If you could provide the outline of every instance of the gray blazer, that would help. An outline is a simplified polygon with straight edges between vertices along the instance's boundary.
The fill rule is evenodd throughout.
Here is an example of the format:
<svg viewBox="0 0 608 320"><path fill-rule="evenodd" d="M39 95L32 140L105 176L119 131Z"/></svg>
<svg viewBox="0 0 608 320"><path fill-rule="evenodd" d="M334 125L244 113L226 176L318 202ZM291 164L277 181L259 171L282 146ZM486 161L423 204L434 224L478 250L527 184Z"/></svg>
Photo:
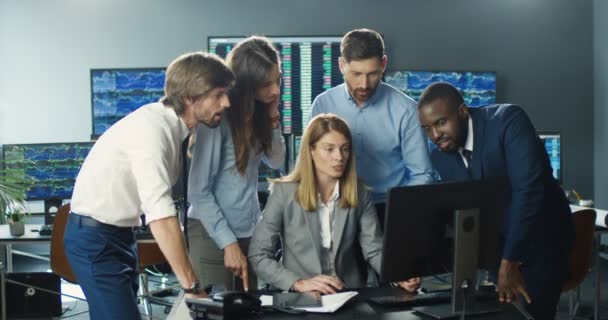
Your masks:
<svg viewBox="0 0 608 320"><path fill-rule="evenodd" d="M319 216L317 212L306 212L295 200L294 195L297 187L297 183L274 183L261 219L257 225L250 244L248 258L257 275L271 285L284 290L290 289L295 281L320 275L322 271L320 254L321 240ZM364 287L367 281L366 275L366 266L359 261L365 260L376 272L380 271L382 251L382 237L375 208L369 193L359 184L358 196L359 204L357 208L341 208L338 201L334 214L333 221L332 241L335 246L335 268L337 276L343 281L346 287L353 288ZM281 263L274 259L275 251L272 238L280 234L283 245L283 257Z"/></svg>

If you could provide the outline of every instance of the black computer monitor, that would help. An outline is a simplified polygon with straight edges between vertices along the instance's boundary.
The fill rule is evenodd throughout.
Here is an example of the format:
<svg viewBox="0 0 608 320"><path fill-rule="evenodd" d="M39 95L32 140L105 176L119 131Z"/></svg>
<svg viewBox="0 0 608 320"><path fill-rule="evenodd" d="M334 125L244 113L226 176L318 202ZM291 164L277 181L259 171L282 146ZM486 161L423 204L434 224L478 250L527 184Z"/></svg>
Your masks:
<svg viewBox="0 0 608 320"><path fill-rule="evenodd" d="M476 287L478 269L497 270L500 260L500 239L506 182L503 178L489 181L477 181L442 183L426 185L393 188L389 191L384 223L384 250L381 271L381 277L386 281L401 281L417 276L423 276L449 272L453 272L452 312L459 312L464 309L463 301L467 302L467 310L473 310L475 290L462 290L464 284L471 289Z"/></svg>
<svg viewBox="0 0 608 320"><path fill-rule="evenodd" d="M561 146L561 134L558 132L539 132L539 136L541 140L542 140L550 162L552 170L552 173L555 179L562 183L562 176L561 172L562 164L562 159L561 155L562 151Z"/></svg>

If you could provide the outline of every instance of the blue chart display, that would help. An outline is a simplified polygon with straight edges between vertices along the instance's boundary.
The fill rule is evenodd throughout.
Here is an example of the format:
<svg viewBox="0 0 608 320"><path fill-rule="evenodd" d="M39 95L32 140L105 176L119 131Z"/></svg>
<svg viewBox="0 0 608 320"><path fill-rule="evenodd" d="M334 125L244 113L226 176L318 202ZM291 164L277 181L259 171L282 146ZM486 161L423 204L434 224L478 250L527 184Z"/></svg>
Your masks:
<svg viewBox="0 0 608 320"><path fill-rule="evenodd" d="M561 135L558 133L540 133L539 136L543 142L549 158L553 173L553 175L557 180L561 182L561 164Z"/></svg>
<svg viewBox="0 0 608 320"><path fill-rule="evenodd" d="M399 89L417 101L424 89L430 84L436 82L446 82L451 84L460 90L464 97L466 104L473 107L477 107L495 103L496 99L496 74L492 72L442 72L420 71L393 71L385 73L385 82Z"/></svg>
<svg viewBox="0 0 608 320"><path fill-rule="evenodd" d="M27 192L26 196L27 200L66 199L71 197L76 177L84 160L93 146L93 142L85 142L81 143L34 144L6 145L3 146L3 154L6 168L15 169L23 172L24 176L28 176L34 178L34 183L31 189Z"/></svg>
<svg viewBox="0 0 608 320"><path fill-rule="evenodd" d="M284 134L301 134L310 116L311 105L316 96L328 89L342 83L343 79L338 66L338 58L340 54L340 45L341 37L268 37L273 43L279 52L281 57L282 72L281 103L279 107L281 115L281 125ZM246 37L209 37L208 42L209 51L225 57L239 41Z"/></svg>
<svg viewBox="0 0 608 320"><path fill-rule="evenodd" d="M149 103L158 101L164 94L165 68L150 68L146 69L91 69L91 83L93 136L99 136L115 123L131 112L144 105Z"/></svg>

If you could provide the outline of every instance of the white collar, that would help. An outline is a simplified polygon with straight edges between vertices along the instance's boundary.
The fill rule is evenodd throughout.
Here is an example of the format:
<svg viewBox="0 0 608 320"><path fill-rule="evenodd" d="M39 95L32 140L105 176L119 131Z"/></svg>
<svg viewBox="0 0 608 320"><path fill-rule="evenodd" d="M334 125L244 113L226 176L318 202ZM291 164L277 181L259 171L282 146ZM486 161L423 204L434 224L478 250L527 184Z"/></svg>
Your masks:
<svg viewBox="0 0 608 320"><path fill-rule="evenodd" d="M339 188L340 183L339 180L337 180L335 185L334 190L331 197L328 199L328 203L335 201L339 198L340 195ZM318 193L318 201L321 202L322 202L321 200L322 198L320 193Z"/></svg>
<svg viewBox="0 0 608 320"><path fill-rule="evenodd" d="M473 124L471 116L469 114L468 120L468 124L467 137L464 146L459 148L459 151L461 154L463 149L473 152L473 145L474 145L473 141L474 137Z"/></svg>

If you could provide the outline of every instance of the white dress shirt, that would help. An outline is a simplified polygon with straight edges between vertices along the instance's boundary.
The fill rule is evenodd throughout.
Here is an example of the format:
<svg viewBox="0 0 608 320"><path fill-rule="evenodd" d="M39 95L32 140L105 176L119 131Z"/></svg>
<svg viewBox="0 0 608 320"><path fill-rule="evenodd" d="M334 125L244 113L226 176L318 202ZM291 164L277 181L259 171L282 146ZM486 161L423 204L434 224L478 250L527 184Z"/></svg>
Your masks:
<svg viewBox="0 0 608 320"><path fill-rule="evenodd" d="M320 224L321 240L321 246L328 250L331 246L332 234L332 230L331 226L332 224L334 211L336 203L339 197L339 181L337 181L332 195L328 200L326 205L321 200L321 196L322 195L318 194L318 210Z"/></svg>
<svg viewBox="0 0 608 320"><path fill-rule="evenodd" d="M473 150L473 141L474 137L473 128L473 124L471 116L469 116L468 119L468 125L467 136L464 147L459 147L458 151L465 164L465 165L468 169L469 165L468 161L466 158L463 153L463 150L467 150L471 151L472 154Z"/></svg>
<svg viewBox="0 0 608 320"><path fill-rule="evenodd" d="M105 132L95 144L85 160L77 177L71 202L71 210L78 214L91 217L103 223L124 227L140 225L140 215L146 213L146 223L156 220L176 215L176 211L172 198L172 188L181 172L181 144L188 135L189 130L183 120L170 108L160 103L153 103L141 107L116 123Z"/></svg>

